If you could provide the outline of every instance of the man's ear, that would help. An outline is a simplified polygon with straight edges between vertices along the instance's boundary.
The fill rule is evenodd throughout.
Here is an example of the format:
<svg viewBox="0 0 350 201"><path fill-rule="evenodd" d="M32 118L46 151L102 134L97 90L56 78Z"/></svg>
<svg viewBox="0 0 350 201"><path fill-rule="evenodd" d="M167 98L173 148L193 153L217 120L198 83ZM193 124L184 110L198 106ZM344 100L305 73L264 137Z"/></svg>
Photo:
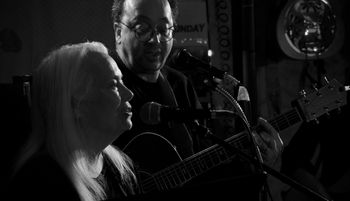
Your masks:
<svg viewBox="0 0 350 201"><path fill-rule="evenodd" d="M115 40L117 44L120 44L121 42L121 27L116 21L113 26L114 30Z"/></svg>

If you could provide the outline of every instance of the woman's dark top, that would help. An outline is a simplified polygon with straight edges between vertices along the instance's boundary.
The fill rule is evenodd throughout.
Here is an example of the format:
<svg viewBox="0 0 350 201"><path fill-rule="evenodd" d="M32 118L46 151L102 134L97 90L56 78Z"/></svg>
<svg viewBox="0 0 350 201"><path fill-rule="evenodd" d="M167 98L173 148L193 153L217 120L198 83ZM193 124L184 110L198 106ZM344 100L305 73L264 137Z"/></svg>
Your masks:
<svg viewBox="0 0 350 201"><path fill-rule="evenodd" d="M79 195L66 174L58 164L58 163L49 156L45 154L42 154L31 159L24 165L11 181L8 190L7 199L15 201L20 200L31 200L36 201L47 200L76 201L80 201ZM113 167L111 162L108 157L104 157L104 166L101 175L98 177L104 177L108 180L106 181L108 199L118 199L126 197L128 195L132 194L132 191L125 187L120 181L120 176L117 170Z"/></svg>

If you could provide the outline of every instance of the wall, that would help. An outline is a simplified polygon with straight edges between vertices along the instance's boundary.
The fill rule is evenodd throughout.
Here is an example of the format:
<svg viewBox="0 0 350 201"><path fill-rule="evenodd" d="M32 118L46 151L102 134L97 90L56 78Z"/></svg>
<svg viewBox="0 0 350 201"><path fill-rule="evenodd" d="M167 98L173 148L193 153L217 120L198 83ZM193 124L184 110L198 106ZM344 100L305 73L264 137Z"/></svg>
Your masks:
<svg viewBox="0 0 350 201"><path fill-rule="evenodd" d="M77 0L73 1L67 0L62 0L58 1L52 0L2 0L0 4L0 31L7 30L11 30L18 38L19 43L12 43L21 47L15 51L4 50L2 47L0 53L0 83L12 83L12 76L30 73L38 64L40 60L50 50L64 43L71 43L96 40L103 42L111 49L114 43L112 23L110 15L110 9L112 4L112 0ZM11 39L5 34L0 38L1 42L6 41L7 44Z"/></svg>

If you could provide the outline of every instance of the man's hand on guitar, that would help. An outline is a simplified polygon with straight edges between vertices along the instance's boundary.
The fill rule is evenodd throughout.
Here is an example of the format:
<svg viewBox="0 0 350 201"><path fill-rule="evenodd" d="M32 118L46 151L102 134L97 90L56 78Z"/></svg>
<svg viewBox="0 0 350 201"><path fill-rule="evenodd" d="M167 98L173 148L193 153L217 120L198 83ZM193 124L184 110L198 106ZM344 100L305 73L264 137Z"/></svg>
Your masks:
<svg viewBox="0 0 350 201"><path fill-rule="evenodd" d="M254 130L253 132L253 136L259 149L261 153L264 164L265 164L278 170L280 169L281 163L281 154L283 150L284 145L282 140L280 137L279 133L274 129L272 125L267 122L264 118L260 117L259 116L257 127L258 129Z"/></svg>

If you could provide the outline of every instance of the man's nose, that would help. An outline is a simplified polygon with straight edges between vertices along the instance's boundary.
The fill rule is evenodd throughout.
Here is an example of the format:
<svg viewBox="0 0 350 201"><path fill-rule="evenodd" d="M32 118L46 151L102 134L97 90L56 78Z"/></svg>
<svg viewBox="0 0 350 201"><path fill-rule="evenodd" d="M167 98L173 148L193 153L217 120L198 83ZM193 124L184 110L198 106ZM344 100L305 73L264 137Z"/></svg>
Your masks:
<svg viewBox="0 0 350 201"><path fill-rule="evenodd" d="M158 31L154 31L150 40L149 41L149 42L153 42L160 43L160 39L161 35Z"/></svg>

